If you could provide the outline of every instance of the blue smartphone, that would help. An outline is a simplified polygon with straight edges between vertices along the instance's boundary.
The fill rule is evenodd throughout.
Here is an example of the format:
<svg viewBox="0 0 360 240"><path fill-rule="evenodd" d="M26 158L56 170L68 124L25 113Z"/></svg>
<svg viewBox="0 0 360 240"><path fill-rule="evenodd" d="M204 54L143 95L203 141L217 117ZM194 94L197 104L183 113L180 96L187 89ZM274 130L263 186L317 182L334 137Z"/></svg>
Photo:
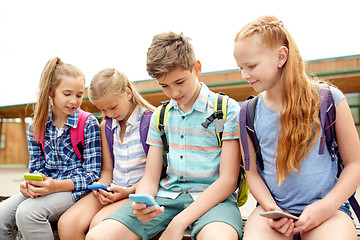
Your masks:
<svg viewBox="0 0 360 240"><path fill-rule="evenodd" d="M129 198L133 201L137 203L145 203L147 207L150 206L156 205L159 209L161 207L155 202L153 198L152 198L147 194L129 194Z"/></svg>
<svg viewBox="0 0 360 240"><path fill-rule="evenodd" d="M102 189L106 191L111 192L106 189L108 188L108 187L104 185L100 184L95 184L97 185L88 185L88 189L92 190L99 191L99 189ZM112 192L114 191L110 191Z"/></svg>

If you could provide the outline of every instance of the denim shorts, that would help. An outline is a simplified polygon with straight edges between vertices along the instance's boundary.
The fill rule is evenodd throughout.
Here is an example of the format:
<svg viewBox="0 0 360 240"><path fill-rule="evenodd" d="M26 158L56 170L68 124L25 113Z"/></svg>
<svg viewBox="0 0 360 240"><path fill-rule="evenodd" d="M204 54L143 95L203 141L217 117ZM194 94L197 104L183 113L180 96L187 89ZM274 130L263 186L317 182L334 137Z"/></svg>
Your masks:
<svg viewBox="0 0 360 240"><path fill-rule="evenodd" d="M353 219L352 214L350 210L350 206L349 202L347 202L343 204L339 209L341 211L347 214L347 216L348 214L350 218Z"/></svg>

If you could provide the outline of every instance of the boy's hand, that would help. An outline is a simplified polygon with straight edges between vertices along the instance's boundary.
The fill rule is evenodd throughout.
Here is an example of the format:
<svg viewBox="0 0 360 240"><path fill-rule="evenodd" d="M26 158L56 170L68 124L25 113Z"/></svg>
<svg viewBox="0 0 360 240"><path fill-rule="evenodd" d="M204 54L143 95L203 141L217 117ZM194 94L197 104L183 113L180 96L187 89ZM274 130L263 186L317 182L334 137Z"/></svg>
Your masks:
<svg viewBox="0 0 360 240"><path fill-rule="evenodd" d="M188 226L182 226L185 224L181 224L181 220L179 220L179 215L173 218L173 219L162 234L159 240L182 240L183 238L184 233L187 227Z"/></svg>
<svg viewBox="0 0 360 240"><path fill-rule="evenodd" d="M134 214L138 219L139 220L145 223L150 221L156 217L165 210L163 206L159 208L156 206L155 205L153 206L146 207L146 204L144 203L137 203L133 202L132 205L133 212Z"/></svg>

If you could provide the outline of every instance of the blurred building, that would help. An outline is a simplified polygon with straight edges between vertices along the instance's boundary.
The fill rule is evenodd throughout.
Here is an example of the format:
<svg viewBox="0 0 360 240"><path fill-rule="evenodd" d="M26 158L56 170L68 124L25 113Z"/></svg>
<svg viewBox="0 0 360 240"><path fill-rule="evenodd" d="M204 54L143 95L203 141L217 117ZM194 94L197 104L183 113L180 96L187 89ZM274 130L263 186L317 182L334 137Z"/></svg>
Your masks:
<svg viewBox="0 0 360 240"><path fill-rule="evenodd" d="M34 103L24 103L24 104L9 106L0 106L0 165L26 165L29 158L27 147L26 132L27 125L31 120ZM360 112L359 102L360 98L360 55L351 55L342 57L314 60L307 62L307 73L311 75L320 77L329 80L345 93L348 102L351 108L355 124L360 132L359 118ZM215 92L223 92L241 103L250 95L255 94L252 88L246 81L242 80L241 74L237 69L203 73L200 78L200 81L206 83L209 88ZM155 106L159 106L161 101L167 100L156 80L150 79L149 80L137 81L134 82L136 88L145 99ZM80 108L93 113L101 119L101 114L97 108L90 102L87 96L87 91L85 91L84 100Z"/></svg>

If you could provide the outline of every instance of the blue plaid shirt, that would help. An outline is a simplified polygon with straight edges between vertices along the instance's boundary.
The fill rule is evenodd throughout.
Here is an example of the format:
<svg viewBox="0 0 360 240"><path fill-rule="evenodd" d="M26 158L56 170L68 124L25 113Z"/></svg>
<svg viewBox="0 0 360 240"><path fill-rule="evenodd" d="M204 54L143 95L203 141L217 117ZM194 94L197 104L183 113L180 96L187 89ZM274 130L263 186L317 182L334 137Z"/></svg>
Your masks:
<svg viewBox="0 0 360 240"><path fill-rule="evenodd" d="M77 201L83 194L87 192L87 185L91 184L99 179L101 167L101 136L98 122L94 116L90 115L85 122L84 135L85 145L83 154L84 162L81 162L76 155L71 143L70 134L71 128L76 128L78 121L78 110L68 117L68 118L62 129L58 130L53 121L51 111L49 111L49 115L46 127L45 138L45 142L46 162L44 159L44 154L40 143L37 142L31 128L32 124L29 125L27 133L28 145L30 155L29 166L29 172L35 172L42 173L48 177L57 180L71 179L74 183L75 189L72 194L74 201Z"/></svg>

